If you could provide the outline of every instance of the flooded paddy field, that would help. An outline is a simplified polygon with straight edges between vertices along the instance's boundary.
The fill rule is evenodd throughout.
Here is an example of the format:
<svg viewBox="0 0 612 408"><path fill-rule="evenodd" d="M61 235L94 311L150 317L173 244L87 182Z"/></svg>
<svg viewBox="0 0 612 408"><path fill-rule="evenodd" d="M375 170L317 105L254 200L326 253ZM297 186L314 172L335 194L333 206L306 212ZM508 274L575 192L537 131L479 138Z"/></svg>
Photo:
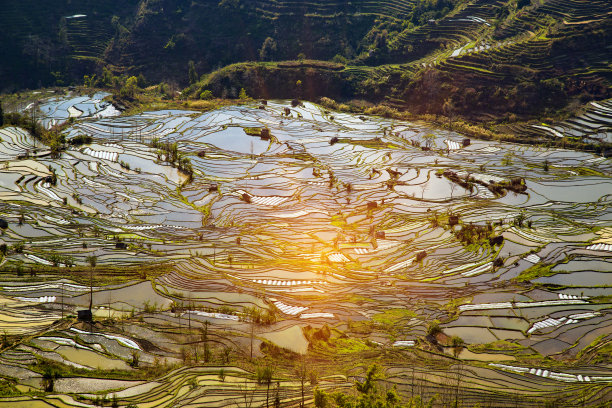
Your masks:
<svg viewBox="0 0 612 408"><path fill-rule="evenodd" d="M228 107L205 113L187 110L161 110L129 116L103 117L112 110L99 96L55 98L39 102L44 124L76 118L65 130L66 140L87 134L93 142L68 148L55 158L23 128L0 128L0 214L4 249L0 279L0 328L18 342L0 352L0 373L23 392L42 389L41 360L73 369L56 387L60 395L0 399L0 406L75 406L103 395L141 406L180 406L221 405L223 395L252 392L253 399L265 403L265 388L258 387L251 373L238 367L245 358L268 358L281 350L297 355L338 356L340 370L322 363L319 388L347 387L368 363L362 355L387 357L386 381L404 394L441 395L459 380L465 401L504 401L510 391L524 407L536 399L565 394L569 402L579 394L593 403L610 400L612 311L612 161L589 153L478 140L427 125L330 111L309 102L295 107L286 101ZM139 271L139 275L110 284L90 277L112 267ZM298 406L299 384L281 378L280 400ZM162 375L136 380L131 371L165 366L175 368ZM95 323L91 325L68 318L89 305L91 294ZM170 158L172 148L190 160L191 172L181 168L180 158ZM152 265L164 265L163 273L147 274ZM119 371L123 377L101 379Z"/></svg>

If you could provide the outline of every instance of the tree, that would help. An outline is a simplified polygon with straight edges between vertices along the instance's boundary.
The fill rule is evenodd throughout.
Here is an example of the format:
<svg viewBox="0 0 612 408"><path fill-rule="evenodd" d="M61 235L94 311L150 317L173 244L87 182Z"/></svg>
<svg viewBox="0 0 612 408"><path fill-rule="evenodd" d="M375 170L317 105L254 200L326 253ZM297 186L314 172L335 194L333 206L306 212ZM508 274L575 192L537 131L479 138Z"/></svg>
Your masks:
<svg viewBox="0 0 612 408"><path fill-rule="evenodd" d="M316 408L327 408L328 404L328 398L327 394L323 391L317 388L314 392L314 403Z"/></svg>
<svg viewBox="0 0 612 408"><path fill-rule="evenodd" d="M120 95L125 97L132 98L134 97L135 92L137 88L138 78L134 76L130 76L127 80L124 86L120 91Z"/></svg>
<svg viewBox="0 0 612 408"><path fill-rule="evenodd" d="M93 271L96 266L97 262L97 256L93 255L89 256L86 257L87 261L90 265L91 269L90 270L90 300L89 309L91 313L93 302Z"/></svg>
<svg viewBox="0 0 612 408"><path fill-rule="evenodd" d="M387 30L383 30L383 31L377 34L375 38L374 44L375 48L382 50L386 50L387 48L387 40L388 34Z"/></svg>
<svg viewBox="0 0 612 408"><path fill-rule="evenodd" d="M269 390L272 380L274 373L274 369L270 366L267 365L263 367L258 367L256 372L257 380L257 384L262 384L267 386L266 397L266 408L269 408Z"/></svg>
<svg viewBox="0 0 612 408"><path fill-rule="evenodd" d="M277 44L275 40L271 37L267 37L264 41L260 50L259 55L261 61L269 61L275 58L277 48Z"/></svg>
<svg viewBox="0 0 612 408"><path fill-rule="evenodd" d="M112 86L113 84L113 75L111 71L107 68L105 67L102 72L102 85L107 86Z"/></svg>
<svg viewBox="0 0 612 408"><path fill-rule="evenodd" d="M90 87L90 88L95 86L97 82L96 76L95 74L90 77L89 75L84 75L84 86L86 87Z"/></svg>
<svg viewBox="0 0 612 408"><path fill-rule="evenodd" d="M59 22L58 31L58 39L61 44L66 45L68 44L67 31L67 22L65 17L61 17Z"/></svg>
<svg viewBox="0 0 612 408"><path fill-rule="evenodd" d="M204 90L200 95L200 99L205 100L210 100L214 98L212 91L208 90Z"/></svg>
<svg viewBox="0 0 612 408"><path fill-rule="evenodd" d="M136 350L132 350L131 354L132 358L132 359L129 364L131 367L136 368L139 366L139 357L140 359L139 352Z"/></svg>
<svg viewBox="0 0 612 408"><path fill-rule="evenodd" d="M376 391L376 381L380 376L380 368L377 364L373 364L368 368L364 382L356 382L355 386L358 391L363 394L368 394Z"/></svg>
<svg viewBox="0 0 612 408"><path fill-rule="evenodd" d="M230 358L232 349L228 347L225 347L222 352L223 362L224 360L225 364L229 364L230 362Z"/></svg>
<svg viewBox="0 0 612 408"><path fill-rule="evenodd" d="M210 361L211 356L211 352L208 343L208 330L209 322L207 319L204 323L204 327L201 330L202 340L204 347L204 360L206 363Z"/></svg>
<svg viewBox="0 0 612 408"><path fill-rule="evenodd" d="M394 387L386 390L382 389L377 385L377 381L382 377L381 368L375 364L369 367L367 371L365 380L362 382L355 382L354 385L359 394L350 393L336 392L332 394L328 394L324 391L317 389L314 392L314 403L316 408L326 408L331 406L346 407L356 407L367 408L371 407L382 408L398 408L402 406L400 397ZM422 404L413 404L412 402L416 400L411 399L411 403L405 406L414 407L422 407Z"/></svg>
<svg viewBox="0 0 612 408"><path fill-rule="evenodd" d="M221 0L218 5L221 8L230 9L235 9L239 7L240 7L240 0Z"/></svg>
<svg viewBox="0 0 612 408"><path fill-rule="evenodd" d="M246 92L245 88L241 88L240 92L239 93L239 99L244 100L249 99L249 98Z"/></svg>
<svg viewBox="0 0 612 408"><path fill-rule="evenodd" d="M513 155L512 152L508 151L504 156L501 162L502 165L507 166L511 165L512 163L512 159Z"/></svg>
<svg viewBox="0 0 612 408"><path fill-rule="evenodd" d="M425 144L427 148L431 148L434 144L435 139L435 135L431 133L424 135L423 137Z"/></svg>
<svg viewBox="0 0 612 408"><path fill-rule="evenodd" d="M242 405L246 408L250 408L252 406L256 388L254 388L250 393L249 391L249 387L247 381L245 377L244 383L244 387L240 386L239 388L241 393L244 400L244 404Z"/></svg>
<svg viewBox="0 0 612 408"><path fill-rule="evenodd" d="M464 346L464 340L458 336L452 336L451 341L451 342L453 349L453 353L455 357L456 358L457 358Z"/></svg>
<svg viewBox="0 0 612 408"><path fill-rule="evenodd" d="M427 335L434 337L438 334L442 332L442 331L437 320L434 320L428 324L427 331Z"/></svg>
<svg viewBox="0 0 612 408"><path fill-rule="evenodd" d="M280 392L280 382L281 381L277 382L276 392L274 402L274 408L279 408L281 407Z"/></svg>
<svg viewBox="0 0 612 408"><path fill-rule="evenodd" d="M197 75L195 64L193 60L190 60L188 64L189 74L188 72L189 79L189 83L192 84L196 83L198 80L198 73Z"/></svg>
<svg viewBox="0 0 612 408"><path fill-rule="evenodd" d="M298 378L299 378L301 385L301 402L300 407L303 408L304 406L304 387L305 383L308 373L306 364L304 360L302 359L299 363L297 367L295 369L295 373Z"/></svg>
<svg viewBox="0 0 612 408"><path fill-rule="evenodd" d="M0 126L3 126L4 122L4 117L2 105L0 102Z"/></svg>
<svg viewBox="0 0 612 408"><path fill-rule="evenodd" d="M452 118L455 111L455 107L451 99L449 98L447 99L446 99L442 107L442 110L444 114L448 117L450 127L452 124Z"/></svg>
<svg viewBox="0 0 612 408"><path fill-rule="evenodd" d="M147 82L145 76L144 77L143 73L140 73L137 78L137 84L139 88L145 88L147 84Z"/></svg>
<svg viewBox="0 0 612 408"><path fill-rule="evenodd" d="M45 392L53 392L55 380L60 377L60 375L56 368L48 365L45 365L43 372L41 383L42 387L44 388Z"/></svg>
<svg viewBox="0 0 612 408"><path fill-rule="evenodd" d="M424 192L428 189L428 185L426 182L421 184L420 188L422 191L422 199L424 199Z"/></svg>

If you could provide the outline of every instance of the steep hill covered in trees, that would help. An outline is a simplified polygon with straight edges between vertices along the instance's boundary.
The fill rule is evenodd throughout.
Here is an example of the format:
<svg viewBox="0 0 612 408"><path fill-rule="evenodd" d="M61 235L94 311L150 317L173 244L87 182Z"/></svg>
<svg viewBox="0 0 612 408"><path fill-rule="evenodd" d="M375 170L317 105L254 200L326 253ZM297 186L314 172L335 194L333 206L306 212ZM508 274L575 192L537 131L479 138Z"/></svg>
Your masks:
<svg viewBox="0 0 612 408"><path fill-rule="evenodd" d="M300 97L313 99L325 96L341 100L362 99L417 113L441 114L473 120L517 120L572 111L586 102L610 97L612 3L606 0L364 0L343 1L147 0L122 2L52 1L41 4L29 0L5 6L0 14L0 29L7 42L1 53L0 86L4 91L43 85L81 83L85 74L101 76L104 67L118 75L143 75L151 82L164 81L187 89L191 97L237 97L242 87L252 97Z"/></svg>

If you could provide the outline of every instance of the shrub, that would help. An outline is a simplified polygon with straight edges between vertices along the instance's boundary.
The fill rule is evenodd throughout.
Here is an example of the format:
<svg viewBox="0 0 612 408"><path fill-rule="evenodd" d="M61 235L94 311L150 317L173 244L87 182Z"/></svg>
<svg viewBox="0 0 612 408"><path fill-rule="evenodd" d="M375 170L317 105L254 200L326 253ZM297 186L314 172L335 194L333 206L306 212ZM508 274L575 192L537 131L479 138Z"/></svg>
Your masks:
<svg viewBox="0 0 612 408"><path fill-rule="evenodd" d="M316 388L314 392L314 404L316 408L326 408L329 406L328 395L325 391Z"/></svg>
<svg viewBox="0 0 612 408"><path fill-rule="evenodd" d="M13 246L13 250L17 253L22 253L25 246L23 242L20 241L20 242L15 243Z"/></svg>
<svg viewBox="0 0 612 408"><path fill-rule="evenodd" d="M70 139L68 143L75 146L79 146L84 144L88 144L92 143L93 139L90 135L80 134Z"/></svg>
<svg viewBox="0 0 612 408"><path fill-rule="evenodd" d="M212 91L208 90L204 90L200 95L200 99L205 100L210 100L214 98Z"/></svg>
<svg viewBox="0 0 612 408"><path fill-rule="evenodd" d="M132 358L129 364L131 367L136 368L139 366L139 352L136 350L132 350L131 355Z"/></svg>
<svg viewBox="0 0 612 408"><path fill-rule="evenodd" d="M55 366L51 365L45 364L43 370L41 384L45 392L54 392L54 383L57 378L61 377L60 373Z"/></svg>
<svg viewBox="0 0 612 408"><path fill-rule="evenodd" d="M439 322L435 320L428 324L427 331L427 335L431 336L435 336L443 331L440 329Z"/></svg>
<svg viewBox="0 0 612 408"><path fill-rule="evenodd" d="M451 340L451 344L453 348L453 353L455 357L458 357L461 351L464 346L464 340L458 336L452 336Z"/></svg>

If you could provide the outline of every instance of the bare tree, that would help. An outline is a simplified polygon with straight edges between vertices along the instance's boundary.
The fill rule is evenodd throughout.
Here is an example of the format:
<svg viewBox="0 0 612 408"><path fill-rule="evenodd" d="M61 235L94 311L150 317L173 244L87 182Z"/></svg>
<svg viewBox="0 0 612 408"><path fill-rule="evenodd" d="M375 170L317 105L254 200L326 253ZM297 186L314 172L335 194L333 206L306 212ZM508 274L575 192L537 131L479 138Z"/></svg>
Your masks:
<svg viewBox="0 0 612 408"><path fill-rule="evenodd" d="M243 408L251 408L253 404L253 401L256 389L254 387L253 390L249 392L249 388L248 383L246 378L245 377L244 383L244 387L240 386L239 388L241 395L242 393L243 404ZM237 407L240 407L240 399L237 400L239 401L235 403Z"/></svg>
<svg viewBox="0 0 612 408"><path fill-rule="evenodd" d="M307 366L305 362L303 356L295 369L295 375L299 378L301 385L301 402L300 407L304 408L305 394L305 382L307 378L308 374Z"/></svg>
<svg viewBox="0 0 612 408"><path fill-rule="evenodd" d="M464 340L458 336L453 336L451 339L454 357L457 358L458 356L461 352L464 346Z"/></svg>
<svg viewBox="0 0 612 408"><path fill-rule="evenodd" d="M424 134L423 139L427 148L432 148L435 144L435 135L431 133L429 133L425 135Z"/></svg>
<svg viewBox="0 0 612 408"><path fill-rule="evenodd" d="M455 393L454 398L454 402L453 407L456 408L459 406L459 389L461 384L462 368L463 368L461 364L459 364L457 368L456 376L455 380L456 380L454 388Z"/></svg>
<svg viewBox="0 0 612 408"><path fill-rule="evenodd" d="M62 280L61 285L61 314L62 320L64 317L64 284Z"/></svg>
<svg viewBox="0 0 612 408"><path fill-rule="evenodd" d="M421 184L420 188L422 193L422 199L424 199L424 193L428 188L428 186L426 182L422 184Z"/></svg>
<svg viewBox="0 0 612 408"><path fill-rule="evenodd" d="M90 298L89 309L90 313L92 311L93 301L93 273L95 268L97 264L97 256L93 255L87 257L87 261L90 265Z"/></svg>

